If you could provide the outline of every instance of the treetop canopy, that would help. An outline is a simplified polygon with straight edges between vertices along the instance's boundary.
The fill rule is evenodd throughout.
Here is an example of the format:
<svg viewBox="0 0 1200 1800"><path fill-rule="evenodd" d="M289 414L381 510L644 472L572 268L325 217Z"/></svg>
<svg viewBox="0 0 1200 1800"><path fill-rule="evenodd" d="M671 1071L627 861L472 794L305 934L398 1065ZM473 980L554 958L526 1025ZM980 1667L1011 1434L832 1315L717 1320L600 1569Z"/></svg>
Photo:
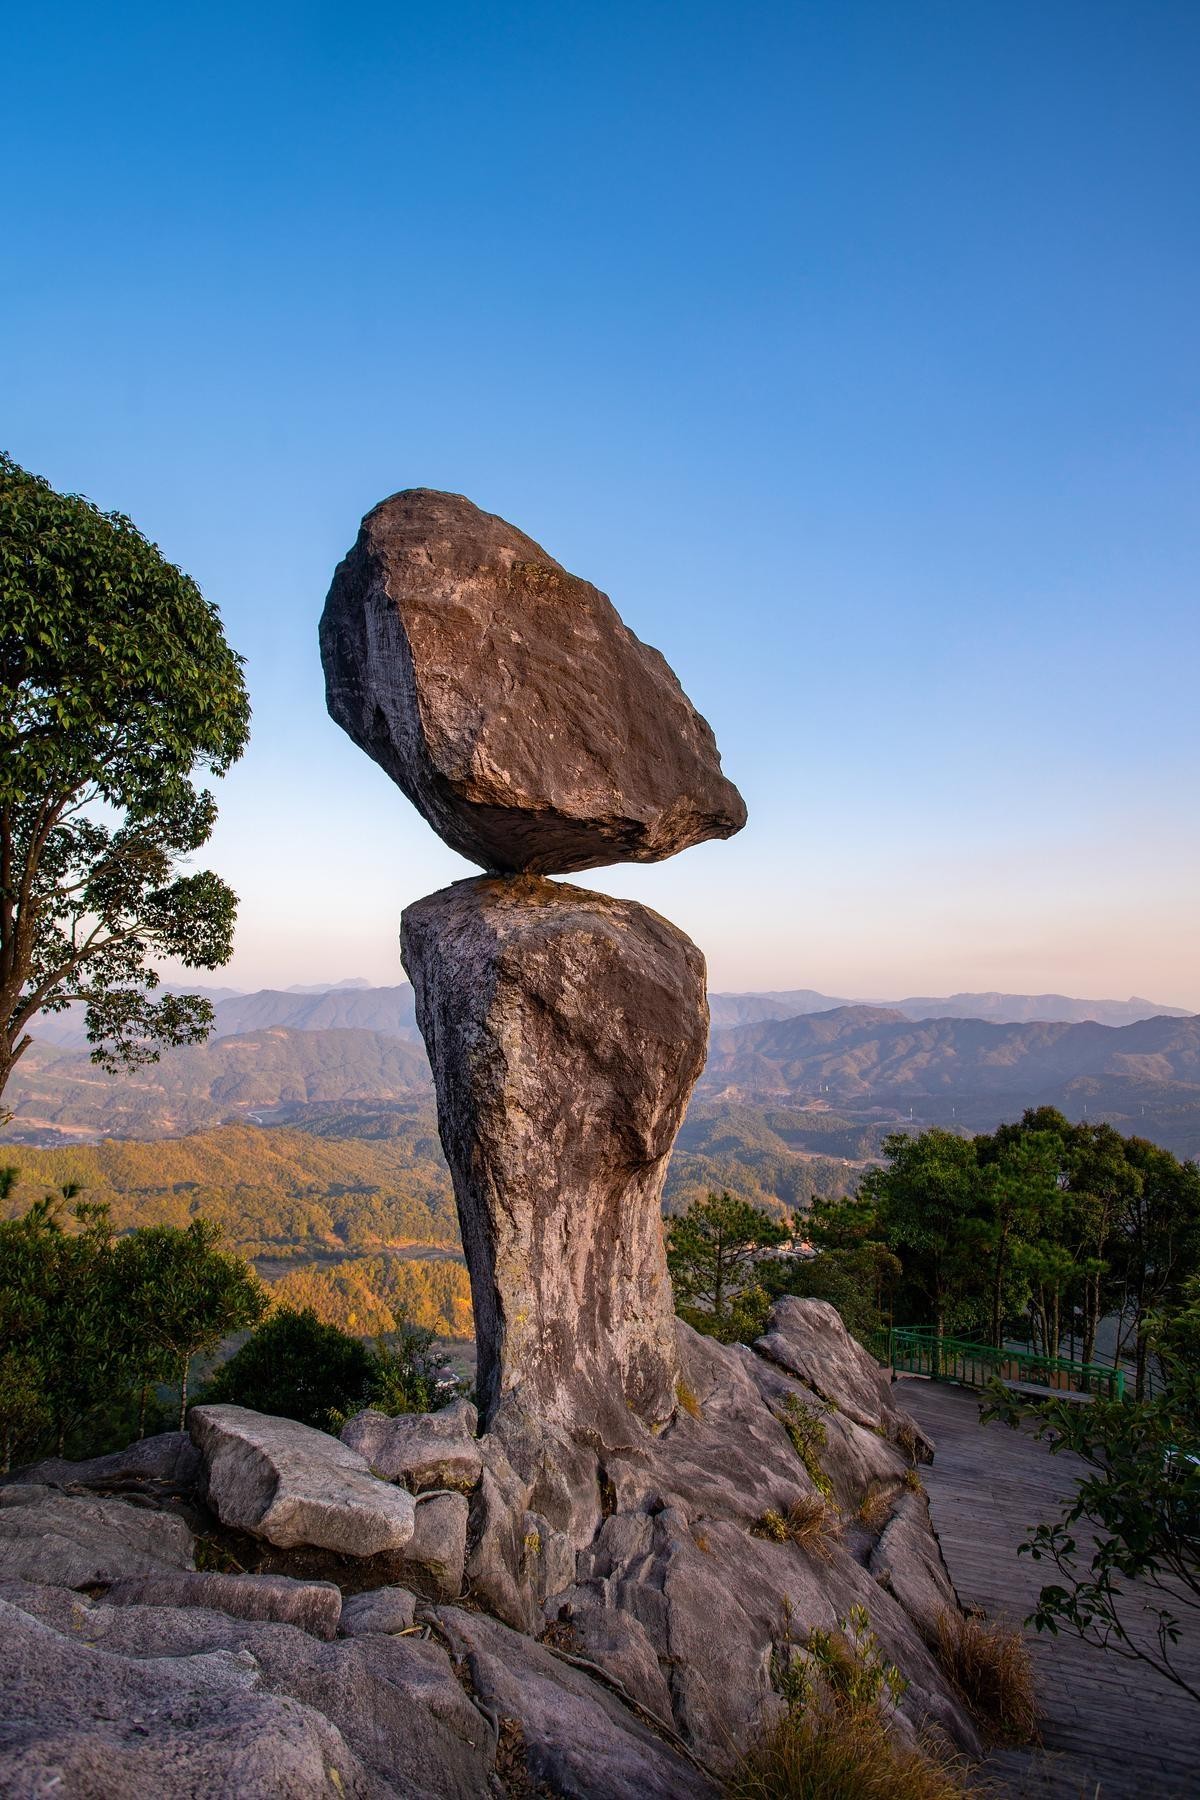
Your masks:
<svg viewBox="0 0 1200 1800"><path fill-rule="evenodd" d="M123 514L105 513L81 496L63 495L0 452L0 804L18 807L86 786L136 819L145 809L159 813L197 765L221 775L240 754L248 737L249 707L240 658L225 642L217 609Z"/></svg>

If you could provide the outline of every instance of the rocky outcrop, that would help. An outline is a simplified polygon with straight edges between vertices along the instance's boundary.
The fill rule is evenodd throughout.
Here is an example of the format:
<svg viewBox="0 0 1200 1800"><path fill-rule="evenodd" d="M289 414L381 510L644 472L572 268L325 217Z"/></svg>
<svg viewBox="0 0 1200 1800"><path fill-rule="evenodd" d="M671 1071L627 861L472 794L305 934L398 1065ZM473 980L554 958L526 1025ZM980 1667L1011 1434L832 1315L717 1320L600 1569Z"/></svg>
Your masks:
<svg viewBox="0 0 1200 1800"><path fill-rule="evenodd" d="M192 1535L180 1518L115 1499L85 1494L65 1494L35 1484L14 1484L0 1489L0 1577L76 1588L107 1583L126 1576L139 1576L192 1568Z"/></svg>
<svg viewBox="0 0 1200 1800"><path fill-rule="evenodd" d="M913 1460L928 1460L933 1451L912 1417L894 1405L890 1385L879 1365L848 1332L837 1309L826 1301L788 1297L778 1302L772 1312L769 1331L754 1346L761 1355L802 1380L809 1388L847 1417L902 1444Z"/></svg>
<svg viewBox="0 0 1200 1800"><path fill-rule="evenodd" d="M326 1434L291 1420L269 1417L233 1405L195 1406L189 1416L189 1429L203 1459L206 1498L222 1522L285 1549L306 1544L360 1558L403 1549L414 1535L415 1517L411 1495L374 1477L362 1456Z"/></svg>
<svg viewBox="0 0 1200 1800"><path fill-rule="evenodd" d="M456 884L406 909L401 952L416 991L417 1013L434 1072L442 1139L453 1176L475 1306L481 1417L490 1426L502 1401L511 1398L529 1418L594 1446L613 1447L672 1416L677 1368L673 1304L663 1251L660 1200L667 1159L704 1056L707 1024L703 958L682 933L643 906L536 878L477 879Z"/></svg>
<svg viewBox="0 0 1200 1800"><path fill-rule="evenodd" d="M320 624L330 714L393 778L448 844L489 872L570 872L617 861L653 862L708 838L731 836L745 824L745 805L721 770L713 733L689 702L663 657L628 631L604 593L566 571L528 536L460 496L418 489L396 494L365 516L356 544L335 573Z"/></svg>

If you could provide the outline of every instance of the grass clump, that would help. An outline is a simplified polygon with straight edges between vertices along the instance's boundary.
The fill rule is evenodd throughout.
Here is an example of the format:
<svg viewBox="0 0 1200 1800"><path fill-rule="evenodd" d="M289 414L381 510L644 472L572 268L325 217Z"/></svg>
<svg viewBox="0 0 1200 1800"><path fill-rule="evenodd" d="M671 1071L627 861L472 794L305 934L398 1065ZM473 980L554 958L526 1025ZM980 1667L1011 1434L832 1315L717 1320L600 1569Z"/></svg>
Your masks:
<svg viewBox="0 0 1200 1800"><path fill-rule="evenodd" d="M906 1685L898 1670L881 1656L865 1607L855 1607L834 1631L812 1630L801 1651L786 1640L775 1660L775 1684L785 1704L784 1712L734 1772L725 1790L729 1800L963 1800L970 1794L957 1765L930 1744L911 1745L892 1738L883 1707L903 1696Z"/></svg>
<svg viewBox="0 0 1200 1800"><path fill-rule="evenodd" d="M699 1419L702 1415L700 1404L694 1392L688 1384L680 1378L676 1380L675 1393L677 1402L692 1418Z"/></svg>
<svg viewBox="0 0 1200 1800"><path fill-rule="evenodd" d="M1039 1714L1034 1673L1028 1651L1019 1628L987 1619L980 1614L961 1614L944 1609L938 1617L936 1651L944 1672L966 1702L985 1737L994 1742L1027 1742L1036 1737Z"/></svg>
<svg viewBox="0 0 1200 1800"><path fill-rule="evenodd" d="M753 1534L775 1542L790 1542L812 1553L827 1557L841 1529L841 1521L836 1509L823 1495L807 1494L794 1501L785 1514L770 1508L762 1514L752 1529Z"/></svg>
<svg viewBox="0 0 1200 1800"><path fill-rule="evenodd" d="M857 1520L864 1528L873 1533L878 1533L886 1523L891 1513L892 1493L886 1486L877 1482L872 1482L862 1497L856 1513Z"/></svg>
<svg viewBox="0 0 1200 1800"><path fill-rule="evenodd" d="M895 1742L876 1708L839 1702L798 1713L789 1709L737 1771L725 1790L729 1800L965 1800L972 1793L955 1762L940 1755L931 1745L906 1745Z"/></svg>
<svg viewBox="0 0 1200 1800"><path fill-rule="evenodd" d="M903 1476L903 1485L909 1491L920 1494L926 1493L925 1486L915 1466L906 1469Z"/></svg>
<svg viewBox="0 0 1200 1800"><path fill-rule="evenodd" d="M781 1410L780 1419L815 1488L827 1499L832 1499L832 1485L821 1464L820 1457L827 1444L827 1428L822 1414L833 1409L822 1405L807 1405L793 1395L785 1400Z"/></svg>

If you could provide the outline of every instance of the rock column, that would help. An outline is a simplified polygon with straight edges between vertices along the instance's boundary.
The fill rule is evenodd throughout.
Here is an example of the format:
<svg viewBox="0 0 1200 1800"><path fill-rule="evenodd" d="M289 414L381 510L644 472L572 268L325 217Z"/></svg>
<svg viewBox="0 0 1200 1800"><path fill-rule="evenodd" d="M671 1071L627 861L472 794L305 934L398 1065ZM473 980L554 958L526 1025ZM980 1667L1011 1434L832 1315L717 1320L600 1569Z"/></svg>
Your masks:
<svg viewBox="0 0 1200 1800"><path fill-rule="evenodd" d="M678 1350L659 1208L668 1157L705 1055L708 1023L703 956L679 930L647 908L543 878L616 860L654 861L709 837L732 835L746 820L743 801L722 773L713 737L661 657L628 631L604 594L568 573L529 538L460 497L415 489L375 507L334 579L320 629L331 714L389 772L440 834L487 872L414 903L403 916L402 949L435 1079L440 1135L451 1168L473 1292L482 1419L490 1425L501 1408L600 1451L665 1423L674 1408Z"/></svg>

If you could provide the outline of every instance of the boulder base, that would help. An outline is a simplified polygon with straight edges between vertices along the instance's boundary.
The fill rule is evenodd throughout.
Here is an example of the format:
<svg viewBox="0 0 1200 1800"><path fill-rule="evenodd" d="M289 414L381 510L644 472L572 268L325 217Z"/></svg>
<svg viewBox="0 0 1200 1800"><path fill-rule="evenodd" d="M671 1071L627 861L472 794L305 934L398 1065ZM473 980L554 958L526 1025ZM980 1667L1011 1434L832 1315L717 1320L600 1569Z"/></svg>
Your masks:
<svg viewBox="0 0 1200 1800"><path fill-rule="evenodd" d="M604 1447L624 1443L635 1425L661 1425L674 1411L677 1356L673 1305L663 1246L660 1199L669 1154L705 1054L708 1018L703 957L682 932L642 905L535 878L477 879L456 884L409 907L403 919L402 956L415 988L418 1019L433 1068L441 1137L452 1173L473 1293L482 1419L490 1425L502 1399L512 1395L526 1417Z"/></svg>
<svg viewBox="0 0 1200 1800"><path fill-rule="evenodd" d="M711 728L694 710L663 657L629 631L604 593L568 572L526 535L460 496L416 488L394 495L365 516L357 543L336 571L320 625L329 713L388 772L449 845L488 871L567 872L618 861L656 861L704 839L729 837L745 824L746 806L723 774Z"/></svg>

